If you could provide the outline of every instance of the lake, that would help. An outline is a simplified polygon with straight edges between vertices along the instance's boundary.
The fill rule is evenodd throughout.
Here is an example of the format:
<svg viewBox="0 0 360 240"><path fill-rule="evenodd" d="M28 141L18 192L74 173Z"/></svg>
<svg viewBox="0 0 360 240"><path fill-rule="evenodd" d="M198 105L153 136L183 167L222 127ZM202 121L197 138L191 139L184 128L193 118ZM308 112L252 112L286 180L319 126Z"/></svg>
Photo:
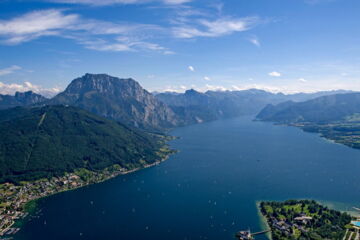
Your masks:
<svg viewBox="0 0 360 240"><path fill-rule="evenodd" d="M180 138L171 142L171 146L181 151L158 166L115 178L108 181L52 196L39 201L38 206L40 210L39 216L25 223L14 239L53 239L110 239L135 240L139 239L176 240L210 239L215 240L234 239L235 232L249 228L253 231L263 230L256 206L258 200L279 200L309 198L324 201L349 208L360 205L360 151L322 139L316 134L306 133L294 127L278 126L262 122L254 122L250 116L232 119L222 120L175 129L172 134ZM266 239L265 235L256 239Z"/></svg>

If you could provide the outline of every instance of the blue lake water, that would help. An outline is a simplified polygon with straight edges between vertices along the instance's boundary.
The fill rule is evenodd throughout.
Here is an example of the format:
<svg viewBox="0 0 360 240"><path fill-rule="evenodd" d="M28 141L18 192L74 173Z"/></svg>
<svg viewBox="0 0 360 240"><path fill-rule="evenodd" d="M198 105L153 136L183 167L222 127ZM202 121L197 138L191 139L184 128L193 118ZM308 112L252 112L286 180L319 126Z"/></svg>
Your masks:
<svg viewBox="0 0 360 240"><path fill-rule="evenodd" d="M180 150L178 154L174 155L161 165L116 178L102 183L55 195L39 201L40 215L25 224L15 239L53 239L111 239L134 240L140 239L173 240L211 239L216 240L234 239L234 233L242 229L261 230L262 226L257 212L256 201L263 200L281 200L299 198L310 198L330 202L341 203L346 206L360 205L360 151L324 140L315 134L304 133L300 129L261 122L253 122L249 116L227 120L223 120L175 129L172 134L181 138L170 142L173 148ZM267 239L263 236L256 239Z"/></svg>

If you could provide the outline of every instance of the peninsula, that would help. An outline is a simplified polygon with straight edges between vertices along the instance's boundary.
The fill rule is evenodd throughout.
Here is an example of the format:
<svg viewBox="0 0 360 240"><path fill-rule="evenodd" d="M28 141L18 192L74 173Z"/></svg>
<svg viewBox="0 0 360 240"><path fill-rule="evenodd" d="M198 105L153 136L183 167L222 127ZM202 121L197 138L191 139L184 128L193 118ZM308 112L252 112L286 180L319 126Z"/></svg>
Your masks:
<svg viewBox="0 0 360 240"><path fill-rule="evenodd" d="M352 218L349 214L330 209L312 200L290 200L282 202L260 202L260 210L271 229L272 237L275 240L300 239L308 239L312 240L323 239L359 239L358 237L358 233L354 234L357 238L346 238L350 232L354 232L359 231L351 225Z"/></svg>

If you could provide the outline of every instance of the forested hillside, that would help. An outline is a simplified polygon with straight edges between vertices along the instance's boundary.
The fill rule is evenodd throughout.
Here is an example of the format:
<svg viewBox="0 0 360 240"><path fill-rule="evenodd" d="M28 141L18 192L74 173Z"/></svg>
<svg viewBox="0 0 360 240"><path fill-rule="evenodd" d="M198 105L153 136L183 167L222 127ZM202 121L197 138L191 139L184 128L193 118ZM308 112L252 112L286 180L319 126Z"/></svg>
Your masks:
<svg viewBox="0 0 360 240"><path fill-rule="evenodd" d="M164 143L160 137L135 130L115 122L74 107L58 106L46 106L39 108L31 108L27 109L18 107L0 112L0 182L26 180L56 175L79 168L86 168L92 170L98 170L116 164L128 169L142 166L147 163L153 163L162 157L159 151Z"/></svg>

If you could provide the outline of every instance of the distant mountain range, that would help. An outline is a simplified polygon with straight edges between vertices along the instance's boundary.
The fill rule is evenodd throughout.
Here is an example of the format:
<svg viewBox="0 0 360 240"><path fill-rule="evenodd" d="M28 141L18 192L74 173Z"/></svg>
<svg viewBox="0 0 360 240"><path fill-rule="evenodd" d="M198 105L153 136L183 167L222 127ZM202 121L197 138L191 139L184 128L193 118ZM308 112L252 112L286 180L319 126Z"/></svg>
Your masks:
<svg viewBox="0 0 360 240"><path fill-rule="evenodd" d="M86 168L92 170L99 170L117 164L126 169L132 169L161 159L157 152L163 145L160 138L135 129L131 129L124 125L104 118L75 107L55 106L46 106L37 108L28 108L18 107L0 111L0 182L11 181L29 180L58 175L80 168Z"/></svg>
<svg viewBox="0 0 360 240"><path fill-rule="evenodd" d="M277 105L268 105L257 115L257 119L265 121L270 121L284 123L310 122L321 123L325 123L337 121L343 121L354 114L360 113L360 93L349 93L345 94L338 94L319 97L314 99L299 103L291 101L284 102Z"/></svg>
<svg viewBox="0 0 360 240"><path fill-rule="evenodd" d="M46 101L48 99L44 97L31 91L27 91L29 92L16 92L14 96L8 95L1 95L0 93L0 109L5 109L14 107L19 106L29 106L34 104L38 104Z"/></svg>
<svg viewBox="0 0 360 240"><path fill-rule="evenodd" d="M121 122L127 125L149 131L161 132L179 126L210 121L219 119L235 117L245 115L255 115L268 104L276 104L288 101L303 101L322 96L348 92L349 91L330 91L311 93L302 93L286 95L281 93L273 93L257 89L253 89L238 91L209 91L202 93L192 89L188 90L184 93L157 93L155 96L141 87L139 83L132 79L122 79L104 74L88 74L81 77L74 79L65 90L51 99L47 99L33 92L17 93L13 96L5 95L0 95L0 109L4 109L17 106L69 105L81 108L103 117ZM270 105L266 111L272 107Z"/></svg>
<svg viewBox="0 0 360 240"><path fill-rule="evenodd" d="M187 124L204 122L223 118L227 118L245 115L255 115L268 104L275 104L290 100L295 101L301 101L311 99L316 97L338 93L346 92L348 91L334 91L311 93L302 93L286 95L278 92L277 94L257 89L253 89L238 91L208 91L204 93L191 89L182 94L178 93L162 93L156 94L157 98L168 105L177 115L181 119Z"/></svg>

